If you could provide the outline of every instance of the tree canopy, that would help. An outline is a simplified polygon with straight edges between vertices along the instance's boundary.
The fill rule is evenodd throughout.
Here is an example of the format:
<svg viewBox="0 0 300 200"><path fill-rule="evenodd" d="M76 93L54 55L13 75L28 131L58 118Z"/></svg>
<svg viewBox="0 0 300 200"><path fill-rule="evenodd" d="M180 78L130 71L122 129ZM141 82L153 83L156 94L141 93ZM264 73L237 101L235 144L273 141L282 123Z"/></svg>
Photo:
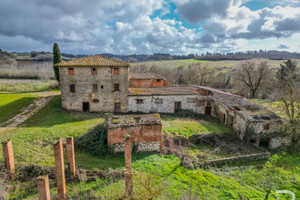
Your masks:
<svg viewBox="0 0 300 200"><path fill-rule="evenodd" d="M60 63L61 61L61 55L58 44L56 43L54 43L53 50L53 68L55 73L55 77L58 82L59 80L59 70L56 66L55 68L55 64Z"/></svg>

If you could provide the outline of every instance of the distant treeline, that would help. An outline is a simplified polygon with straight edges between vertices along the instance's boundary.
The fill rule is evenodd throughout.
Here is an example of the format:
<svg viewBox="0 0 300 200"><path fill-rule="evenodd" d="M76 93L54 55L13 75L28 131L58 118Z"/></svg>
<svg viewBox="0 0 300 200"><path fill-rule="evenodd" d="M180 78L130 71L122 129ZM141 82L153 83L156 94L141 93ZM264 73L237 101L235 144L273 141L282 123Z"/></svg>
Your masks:
<svg viewBox="0 0 300 200"><path fill-rule="evenodd" d="M261 50L259 51L250 51L244 52L224 53L225 54L218 53L209 53L203 54L199 56L195 56L195 59L202 60L218 61L219 60L243 60L255 58L264 58L272 60L281 60L296 59L300 59L300 53L283 51L278 51L274 50L266 51Z"/></svg>
<svg viewBox="0 0 300 200"><path fill-rule="evenodd" d="M255 58L264 58L272 60L281 60L296 59L300 59L300 53L293 52L281 51L272 50L266 51L261 50L259 51L235 52L225 53L211 53L207 52L206 54L197 55L199 54L178 55L174 55L159 53L154 53L153 55L139 54L126 55L104 54L100 54L108 57L130 62L130 63L146 61L155 60L170 60L185 59L189 59L206 60L210 61L233 60L245 60Z"/></svg>
<svg viewBox="0 0 300 200"><path fill-rule="evenodd" d="M167 60L188 59L207 60L211 61L230 60L243 60L255 58L264 58L272 60L300 59L300 53L292 52L271 50L267 51L260 50L258 51L237 52L221 53L212 53L208 52L200 55L196 54L180 55L172 55L167 53L163 53L145 54L118 55L117 54L103 53L101 55L120 60L130 62L130 63L147 61L156 60ZM52 60L52 52L43 52L32 51L30 52L15 53L15 52L11 53L5 52L5 54L10 54L14 57L23 57L20 59L25 59L24 56L31 60L42 61ZM66 60L88 56L90 54L76 54L62 53L62 59ZM1 55L1 48L0 53Z"/></svg>

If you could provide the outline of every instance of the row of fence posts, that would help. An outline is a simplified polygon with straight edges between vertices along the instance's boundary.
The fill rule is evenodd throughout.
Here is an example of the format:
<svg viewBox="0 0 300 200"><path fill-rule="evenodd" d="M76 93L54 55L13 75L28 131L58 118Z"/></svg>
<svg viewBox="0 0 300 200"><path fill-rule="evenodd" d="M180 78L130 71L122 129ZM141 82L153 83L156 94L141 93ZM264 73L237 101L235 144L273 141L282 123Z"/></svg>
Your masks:
<svg viewBox="0 0 300 200"><path fill-rule="evenodd" d="M60 139L54 146L54 154L55 160L56 176L58 199L61 200L66 199L66 195L65 172L64 162L63 149L63 143ZM9 141L2 142L3 153L4 157L5 167L9 172L10 179L15 179L15 167L13 149L12 140L7 140ZM49 180L48 175L44 176L37 177L37 182L38 194L39 200L50 200ZM71 137L66 139L67 151L67 159L71 176L74 177L76 173L75 166L75 161L74 144L73 137Z"/></svg>
<svg viewBox="0 0 300 200"><path fill-rule="evenodd" d="M56 170L56 179L57 185L58 199L61 200L66 199L66 193L65 172L63 150L63 143L61 139L54 145L55 168ZM133 195L133 182L132 178L131 157L131 139L129 134L124 139L125 168L125 173L126 199L132 199ZM13 141L9 140L2 143L3 151L5 166L9 171L9 175L12 180L15 176L15 167L12 142ZM37 182L38 194L39 200L50 200L49 180L48 175L44 176L37 177ZM75 163L75 156L73 136L66 139L67 153L67 159L69 167L70 174L73 178L76 174Z"/></svg>

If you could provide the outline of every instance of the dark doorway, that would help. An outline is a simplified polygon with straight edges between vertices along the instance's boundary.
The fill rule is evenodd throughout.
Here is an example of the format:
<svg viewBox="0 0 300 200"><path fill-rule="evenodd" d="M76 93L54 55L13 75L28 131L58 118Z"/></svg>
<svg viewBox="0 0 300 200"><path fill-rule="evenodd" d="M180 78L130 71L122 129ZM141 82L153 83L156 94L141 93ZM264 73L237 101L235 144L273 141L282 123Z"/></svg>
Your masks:
<svg viewBox="0 0 300 200"><path fill-rule="evenodd" d="M205 114L207 115L211 115L211 111L212 107L210 106L206 106L205 109Z"/></svg>
<svg viewBox="0 0 300 200"><path fill-rule="evenodd" d="M89 112L89 102L83 102L83 112Z"/></svg>
<svg viewBox="0 0 300 200"><path fill-rule="evenodd" d="M120 103L114 103L114 112L116 113L120 113L121 111L121 107Z"/></svg>
<svg viewBox="0 0 300 200"><path fill-rule="evenodd" d="M182 110L181 109L181 102L175 102L174 105L175 112Z"/></svg>
<svg viewBox="0 0 300 200"><path fill-rule="evenodd" d="M269 139L260 139L259 146L262 147L269 147Z"/></svg>

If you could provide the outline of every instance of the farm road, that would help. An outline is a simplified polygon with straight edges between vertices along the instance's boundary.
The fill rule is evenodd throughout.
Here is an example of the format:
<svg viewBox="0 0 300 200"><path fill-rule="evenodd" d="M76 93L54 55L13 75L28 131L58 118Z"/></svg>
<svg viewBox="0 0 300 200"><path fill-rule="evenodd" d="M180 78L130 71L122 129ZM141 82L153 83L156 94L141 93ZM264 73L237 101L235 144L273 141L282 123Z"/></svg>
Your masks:
<svg viewBox="0 0 300 200"><path fill-rule="evenodd" d="M38 95L38 98L32 103L26 107L21 110L21 112L12 118L1 124L0 123L0 127L16 127L21 124L36 113L42 108L49 103L54 96L59 94L59 92L49 91L45 92L42 92L34 93ZM0 132L1 130L3 128L0 128Z"/></svg>

